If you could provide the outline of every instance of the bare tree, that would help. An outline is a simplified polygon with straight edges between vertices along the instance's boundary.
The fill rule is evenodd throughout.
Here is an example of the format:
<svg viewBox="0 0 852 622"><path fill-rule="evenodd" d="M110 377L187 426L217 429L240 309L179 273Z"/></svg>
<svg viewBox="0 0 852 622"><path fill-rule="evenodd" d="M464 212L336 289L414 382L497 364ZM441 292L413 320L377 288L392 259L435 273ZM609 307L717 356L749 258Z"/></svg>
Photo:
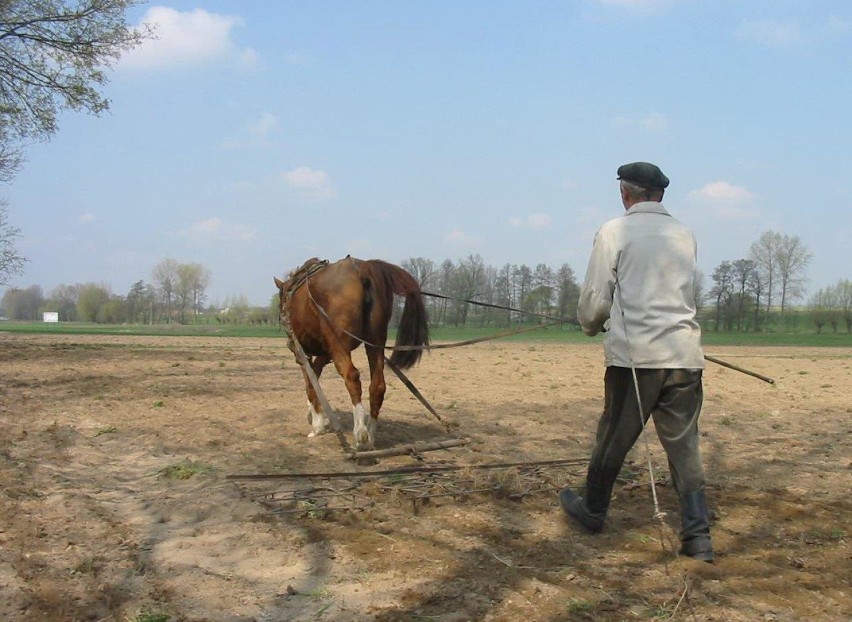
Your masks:
<svg viewBox="0 0 852 622"><path fill-rule="evenodd" d="M485 273L485 265L480 255L470 255L465 259L459 262L452 280L452 295L459 300L473 300L483 295L486 286ZM462 302L456 302L457 320L463 327L466 323L470 305Z"/></svg>
<svg viewBox="0 0 852 622"><path fill-rule="evenodd" d="M572 319L576 317L576 311L579 298L580 289L573 269L567 264L562 264L556 273L557 301L557 309L559 317Z"/></svg>
<svg viewBox="0 0 852 622"><path fill-rule="evenodd" d="M191 309L196 320L206 298L206 291L211 279L211 272L199 263L178 264L178 292L182 321L185 321L185 312Z"/></svg>
<svg viewBox="0 0 852 622"><path fill-rule="evenodd" d="M746 259L739 259L732 262L733 280L736 290L735 294L736 304L737 330L742 330L747 308L751 301L750 292L750 287L755 269L755 265L754 261Z"/></svg>
<svg viewBox="0 0 852 622"><path fill-rule="evenodd" d="M178 262L173 259L169 258L162 261L153 269L152 276L153 280L157 286L158 292L166 308L166 313L169 320L171 319L173 304L175 300L178 278Z"/></svg>
<svg viewBox="0 0 852 622"><path fill-rule="evenodd" d="M715 325L716 331L719 331L724 310L724 315L730 325L729 311L730 303L734 289L734 274L733 267L730 261L723 261L714 271L712 278L715 284L708 294L715 299L716 314Z"/></svg>
<svg viewBox="0 0 852 622"><path fill-rule="evenodd" d="M494 300L496 304L506 307L513 307L512 267L507 263L495 273L494 284ZM508 325L511 323L511 311L507 311L497 323Z"/></svg>
<svg viewBox="0 0 852 622"><path fill-rule="evenodd" d="M769 314L772 304L775 284L778 272L777 263L777 251L782 235L771 230L763 232L758 240L751 245L750 252L750 258L755 262L766 297L766 313Z"/></svg>
<svg viewBox="0 0 852 622"><path fill-rule="evenodd" d="M838 297L839 289L834 287L827 287L819 290L812 296L808 302L808 307L811 314L811 318L817 329L817 333L821 333L823 327L827 324L832 326L833 332L837 332L838 325L842 313Z"/></svg>
<svg viewBox="0 0 852 622"><path fill-rule="evenodd" d="M841 310L841 313L847 329L847 333L852 333L852 280L845 279L838 282L837 289L838 304Z"/></svg>
<svg viewBox="0 0 852 622"><path fill-rule="evenodd" d="M782 315L788 303L804 296L804 285L806 280L804 272L813 255L804 245L798 236L783 235L780 239L775 252L778 276L781 293L781 309Z"/></svg>
<svg viewBox="0 0 852 622"><path fill-rule="evenodd" d="M704 273L699 270L696 270L693 282L693 294L696 311L701 311L703 302L706 295L705 291L706 287L706 279Z"/></svg>
<svg viewBox="0 0 852 622"><path fill-rule="evenodd" d="M0 285L8 285L9 278L13 276L22 274L26 259L20 256L15 246L15 242L20 236L20 230L10 225L7 216L7 206L5 201L0 200Z"/></svg>
<svg viewBox="0 0 852 622"><path fill-rule="evenodd" d="M455 270L455 266L451 260L447 259L441 263L437 281L439 293L446 296L452 296L452 286ZM449 300L441 299L437 308L437 313L433 316L436 323L442 325L446 322L448 305Z"/></svg>
<svg viewBox="0 0 852 622"><path fill-rule="evenodd" d="M409 259L402 261L401 266L413 276L423 290L427 290L434 285L437 276L435 264L432 260L420 257L414 257Z"/></svg>
<svg viewBox="0 0 852 622"><path fill-rule="evenodd" d="M522 310L527 310L524 306L528 294L533 286L533 272L527 265L523 264L519 266L513 266L513 282L515 289L514 299L520 302Z"/></svg>

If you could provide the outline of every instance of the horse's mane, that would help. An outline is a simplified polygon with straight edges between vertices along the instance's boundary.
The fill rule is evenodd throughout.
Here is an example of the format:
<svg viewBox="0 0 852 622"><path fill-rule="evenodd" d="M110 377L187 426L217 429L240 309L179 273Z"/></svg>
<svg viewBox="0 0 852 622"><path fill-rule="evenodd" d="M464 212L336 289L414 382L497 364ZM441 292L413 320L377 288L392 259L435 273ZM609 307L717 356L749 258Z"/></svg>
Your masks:
<svg viewBox="0 0 852 622"><path fill-rule="evenodd" d="M309 277L329 264L329 260L321 260L314 256L306 261L299 267L290 272L287 279L284 283L283 292L291 292L296 289Z"/></svg>

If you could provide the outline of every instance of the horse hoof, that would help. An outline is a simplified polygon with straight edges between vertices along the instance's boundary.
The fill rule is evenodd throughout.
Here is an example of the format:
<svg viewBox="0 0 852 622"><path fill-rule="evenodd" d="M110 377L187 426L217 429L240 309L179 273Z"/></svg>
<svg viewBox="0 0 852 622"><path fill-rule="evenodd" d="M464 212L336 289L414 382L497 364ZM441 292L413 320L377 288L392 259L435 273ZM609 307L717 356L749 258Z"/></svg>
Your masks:
<svg viewBox="0 0 852 622"><path fill-rule="evenodd" d="M357 433L355 440L355 446L357 451L369 450L373 449L373 444L367 432L365 431Z"/></svg>

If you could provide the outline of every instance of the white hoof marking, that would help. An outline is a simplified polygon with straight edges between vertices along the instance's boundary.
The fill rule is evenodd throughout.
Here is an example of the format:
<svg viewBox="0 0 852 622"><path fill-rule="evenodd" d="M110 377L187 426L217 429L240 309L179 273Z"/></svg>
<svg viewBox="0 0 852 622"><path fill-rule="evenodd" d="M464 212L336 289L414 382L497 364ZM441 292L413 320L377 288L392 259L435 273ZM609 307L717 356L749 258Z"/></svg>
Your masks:
<svg viewBox="0 0 852 622"><path fill-rule="evenodd" d="M325 433L329 428L329 423L325 417L324 413L315 411L309 401L308 403L308 418L311 423L312 431L308 434L308 438L313 438Z"/></svg>

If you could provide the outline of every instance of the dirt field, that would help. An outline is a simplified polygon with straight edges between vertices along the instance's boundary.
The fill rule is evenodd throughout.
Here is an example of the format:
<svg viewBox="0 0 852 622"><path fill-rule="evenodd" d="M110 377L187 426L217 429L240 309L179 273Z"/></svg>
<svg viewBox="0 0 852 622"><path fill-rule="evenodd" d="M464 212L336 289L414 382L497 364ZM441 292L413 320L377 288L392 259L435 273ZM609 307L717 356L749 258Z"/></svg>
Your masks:
<svg viewBox="0 0 852 622"><path fill-rule="evenodd" d="M431 621L694 620L836 620L852 618L850 509L852 349L710 348L706 352L776 378L775 387L711 364L706 373L702 433L717 564L675 560L669 539L674 532L655 523L644 445L640 440L621 476L605 531L596 537L581 533L563 520L553 489L581 482L602 397L601 347L501 343L432 352L408 375L470 445L411 457L385 458L370 467L345 461L334 434L309 440L302 380L283 340L0 335L0 620L220 621L235 620ZM575 458L565 467L541 469L526 481L518 469L452 471L438 484L426 476L234 482L227 474L364 471L428 464L463 466ZM389 374L387 398L379 425L379 448L447 438L444 428ZM666 523L677 529L677 502L667 479L665 457L652 430L648 432ZM340 379L329 369L323 385L349 428L352 420ZM413 496L435 490L452 494L413 501Z"/></svg>

